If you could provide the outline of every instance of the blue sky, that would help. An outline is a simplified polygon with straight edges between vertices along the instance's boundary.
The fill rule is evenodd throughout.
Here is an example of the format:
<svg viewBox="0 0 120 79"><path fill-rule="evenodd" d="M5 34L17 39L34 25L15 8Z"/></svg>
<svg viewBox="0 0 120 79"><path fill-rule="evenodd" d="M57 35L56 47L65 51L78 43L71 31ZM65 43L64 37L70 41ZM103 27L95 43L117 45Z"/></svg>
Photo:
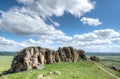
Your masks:
<svg viewBox="0 0 120 79"><path fill-rule="evenodd" d="M56 49L59 47L68 46L72 46L76 48L77 49L84 49L85 51L94 52L119 52L120 50L120 28L119 30L120 24L120 4L119 6L120 0L68 0L18 0L11 0L7 1L3 0L0 0L0 51L15 51L20 50L25 47L34 46L38 46L47 47L52 49Z"/></svg>

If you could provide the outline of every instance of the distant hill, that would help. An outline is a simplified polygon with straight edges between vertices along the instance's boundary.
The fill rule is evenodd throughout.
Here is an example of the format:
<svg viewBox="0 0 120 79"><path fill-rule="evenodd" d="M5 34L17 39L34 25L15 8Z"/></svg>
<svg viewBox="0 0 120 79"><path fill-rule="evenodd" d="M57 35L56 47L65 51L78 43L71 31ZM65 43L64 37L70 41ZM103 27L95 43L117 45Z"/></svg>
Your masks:
<svg viewBox="0 0 120 79"><path fill-rule="evenodd" d="M0 51L0 55L7 56L13 56L17 53L16 52L12 52L4 51Z"/></svg>
<svg viewBox="0 0 120 79"><path fill-rule="evenodd" d="M105 52L87 52L87 55L94 56L92 55L99 56L120 56L120 53L116 52L118 53L114 52L109 52L111 53Z"/></svg>

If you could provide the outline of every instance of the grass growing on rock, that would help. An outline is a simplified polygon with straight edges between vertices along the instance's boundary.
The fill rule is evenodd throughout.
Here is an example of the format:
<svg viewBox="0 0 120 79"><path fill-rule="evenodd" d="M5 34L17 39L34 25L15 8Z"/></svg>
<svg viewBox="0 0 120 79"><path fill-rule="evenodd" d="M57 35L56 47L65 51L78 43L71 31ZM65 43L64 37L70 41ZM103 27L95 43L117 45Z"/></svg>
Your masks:
<svg viewBox="0 0 120 79"><path fill-rule="evenodd" d="M101 70L94 64L90 62L82 61L78 62L74 62L76 63L68 62L66 64L66 62L51 64L45 65L45 69L41 70L31 70L18 73L9 74L4 76L0 77L0 79L37 79L37 76L40 74L46 75L46 76L51 78L52 79L115 79L113 78ZM7 63L2 63L2 65L0 61L0 68L2 72L2 69L5 70L9 68L11 59L12 59L12 57L10 58L6 56L7 57L5 57L0 56L0 60L1 58L2 57L3 62L5 62ZM61 73L61 75L53 74L52 75L48 75L46 74L50 72L54 72L56 71L60 71ZM8 60L6 59L9 58ZM4 60L5 58L5 61Z"/></svg>

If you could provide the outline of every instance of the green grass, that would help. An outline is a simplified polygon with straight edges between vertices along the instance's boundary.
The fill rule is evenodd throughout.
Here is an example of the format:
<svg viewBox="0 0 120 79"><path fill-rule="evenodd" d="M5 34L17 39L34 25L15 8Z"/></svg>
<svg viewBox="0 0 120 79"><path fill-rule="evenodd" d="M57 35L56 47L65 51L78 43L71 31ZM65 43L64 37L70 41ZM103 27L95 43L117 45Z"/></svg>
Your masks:
<svg viewBox="0 0 120 79"><path fill-rule="evenodd" d="M78 62L75 63L69 62L65 63L65 62L60 63L52 64L45 65L45 69L41 70L32 70L23 72L10 74L0 77L0 79L37 79L37 77L40 73L41 74L45 75L50 72L60 71L61 73L61 75L54 75L56 74L48 75L48 77L50 77L52 79L115 79L113 78L101 70L97 67L96 66L96 65L90 62L82 61ZM0 70L3 71L9 69L9 68L11 61L12 57L6 56L0 56Z"/></svg>
<svg viewBox="0 0 120 79"><path fill-rule="evenodd" d="M0 72L1 72L8 69L8 67L9 69L12 61L13 56L0 56Z"/></svg>
<svg viewBox="0 0 120 79"><path fill-rule="evenodd" d="M102 63L106 66L108 66L112 65L118 67L120 67L120 56L99 56L99 58L100 58Z"/></svg>
<svg viewBox="0 0 120 79"><path fill-rule="evenodd" d="M114 66L120 68L120 56L98 56L101 60L101 62L100 63L104 65L103 67L107 70L115 75L119 76L120 78L120 73L109 68L111 67L108 66ZM101 66L102 66L102 65L101 64Z"/></svg>

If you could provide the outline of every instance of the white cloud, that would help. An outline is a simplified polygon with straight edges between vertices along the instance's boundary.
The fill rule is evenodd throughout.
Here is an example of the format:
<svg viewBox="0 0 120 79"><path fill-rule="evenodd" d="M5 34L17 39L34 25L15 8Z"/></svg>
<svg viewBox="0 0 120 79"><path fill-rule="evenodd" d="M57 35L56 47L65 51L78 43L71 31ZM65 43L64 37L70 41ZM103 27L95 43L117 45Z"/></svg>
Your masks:
<svg viewBox="0 0 120 79"><path fill-rule="evenodd" d="M0 37L0 44L6 45L10 45L17 44L15 42L10 40L6 40L4 37Z"/></svg>
<svg viewBox="0 0 120 79"><path fill-rule="evenodd" d="M110 53L111 52L116 53L114 52L119 52L120 46L120 45L100 45L94 46L90 45L92 46L88 46L86 50L88 51L95 52L106 52Z"/></svg>
<svg viewBox="0 0 120 79"><path fill-rule="evenodd" d="M25 47L25 44L24 43L20 43L12 40L7 39L3 37L0 37L0 51L16 51L18 50L16 49L21 50L19 49Z"/></svg>
<svg viewBox="0 0 120 79"><path fill-rule="evenodd" d="M0 44L3 45L20 45L20 44L12 40L8 40L3 37L0 37Z"/></svg>
<svg viewBox="0 0 120 79"><path fill-rule="evenodd" d="M60 24L58 22L54 21L51 19L49 20L51 21L53 25L45 23L46 19L51 18L52 15L53 16L62 16L65 12L69 12L70 13L74 16L79 17L87 12L92 11L90 10L94 9L94 2L90 2L89 0L64 0L66 1L58 0L19 0L17 1L25 5L21 7L18 7L16 6L12 8L5 12L4 11L0 11L1 15L0 20L0 28L7 31L15 33L15 34L24 35L38 36L41 41L44 40L48 39L50 41L62 41L67 40L67 41L72 39L72 38L68 36L63 32L60 30L55 29L54 25L55 26L59 26ZM54 6L53 4L54 2ZM72 6L73 5L75 6Z"/></svg>
<svg viewBox="0 0 120 79"><path fill-rule="evenodd" d="M0 37L0 49L2 50L6 50L6 48L10 50L17 50L15 49L19 50L24 47L35 46L39 46L48 47L53 49L57 49L57 47L62 46L74 46L75 48L79 48L83 49L87 51L100 51L98 52L112 51L117 52L119 50L120 46L119 47L120 43L120 33L115 31L116 30L110 29L105 29L103 30L95 30L89 33L79 35L75 35L72 37L64 35L63 37L59 36L41 36L39 40L30 39L21 41L22 42L18 42L4 38L5 37ZM104 33L108 33L107 34L106 36L100 36ZM113 50L112 49L111 51L112 47L114 47Z"/></svg>
<svg viewBox="0 0 120 79"><path fill-rule="evenodd" d="M120 33L115 31L116 30L110 29L106 29L102 30L95 30L92 32L98 36L98 38L104 38L102 39L109 38L116 37L120 36Z"/></svg>
<svg viewBox="0 0 120 79"><path fill-rule="evenodd" d="M119 37L115 38L112 38L111 41L113 42L120 43L120 37L118 38Z"/></svg>
<svg viewBox="0 0 120 79"><path fill-rule="evenodd" d="M16 0L19 2L25 5L30 13L33 13L41 15L39 16L47 17L55 15L56 16L61 16L65 13L63 12L68 12L77 17L79 17L87 12L92 11L90 10L94 9L94 3L96 2L91 2L88 0L63 0L65 1L61 0Z"/></svg>
<svg viewBox="0 0 120 79"><path fill-rule="evenodd" d="M16 33L16 34L27 35L47 35L45 34L49 35L54 34L54 33L59 35L63 34L62 31L58 30L55 29L54 26L46 24L43 19L42 20L39 16L35 15L30 15L18 12L11 10L7 12L4 12L2 15L0 27L5 30Z"/></svg>
<svg viewBox="0 0 120 79"><path fill-rule="evenodd" d="M60 24L58 22L54 21L50 18L48 18L52 23L54 26L60 26Z"/></svg>
<svg viewBox="0 0 120 79"><path fill-rule="evenodd" d="M29 40L24 41L25 44L30 46L33 45L37 45L35 46L39 45L37 46L42 45L43 46L48 45L53 43L53 41L47 39L45 40L36 41L32 39L27 39Z"/></svg>
<svg viewBox="0 0 120 79"><path fill-rule="evenodd" d="M84 34L76 35L75 34L72 38L72 40L64 42L65 41L61 42L63 41L58 42L64 46L68 46L69 45L73 46L77 48L81 48L86 50L87 51L104 51L102 52L107 51L108 51L108 48L110 48L111 45L111 47L115 45L116 47L116 50L115 49L111 51L115 51L118 50L117 47L118 46L119 48L120 46L119 47L120 43L120 33L115 31L116 30L110 29L104 29L102 30L95 30L92 32ZM116 42L118 44L116 45ZM105 49L106 47L107 49Z"/></svg>
<svg viewBox="0 0 120 79"><path fill-rule="evenodd" d="M36 41L32 39L25 40L20 42L17 42L13 40L7 39L3 37L0 37L0 51L18 51L22 49L23 48L33 46L41 46L46 47L54 42L50 41L52 40L47 40L47 39L43 41L42 40L38 41Z"/></svg>
<svg viewBox="0 0 120 79"><path fill-rule="evenodd" d="M98 26L102 24L103 23L99 21L99 19L90 18L84 17L83 18L79 20L82 22L84 23L82 24L87 24L91 26Z"/></svg>
<svg viewBox="0 0 120 79"><path fill-rule="evenodd" d="M90 2L90 0L47 0L16 0L19 2L25 5L21 7L16 7L12 8L5 12L4 11L0 11L0 29L15 33L15 34L29 36L33 36L31 37L37 36L38 38L38 40L32 39L22 40L21 42L17 42L13 40L7 39L3 37L0 37L0 50L18 50L22 48L22 47L33 46L40 46L54 48L61 46L66 46L70 45L75 47L78 48L82 48L88 51L90 51L94 50L94 51L102 49L103 51L109 48L115 47L114 50L114 51L119 49L120 47L119 45L114 45L113 46L114 42L118 42L120 39L120 33L115 31L116 30L111 29L95 30L92 32L84 34L79 34L71 36L67 36L65 33L60 30L58 30L54 27L56 26L60 26L60 24L52 19L52 16L56 16L58 17L64 15L65 12L69 13L74 16L77 17L79 17L92 10L93 8L94 10L94 2ZM101 24L103 24L98 20L100 19L96 19L83 17L81 20L86 20L82 23L91 25L93 26L97 26ZM46 18L47 19L51 21L51 24L47 24L46 22ZM54 2L54 6L53 4Z"/></svg>
<svg viewBox="0 0 120 79"><path fill-rule="evenodd" d="M102 40L111 38L115 37L119 37L120 35L120 33L115 31L116 30L110 29L106 29L102 30L95 30L92 32L80 35L75 35L72 37L76 40L81 41L93 41L97 39L102 39Z"/></svg>
<svg viewBox="0 0 120 79"><path fill-rule="evenodd" d="M103 30L95 30L92 32L80 35L74 35L73 39L75 40L84 41L94 41L100 39L98 40L102 40L105 41L106 39L110 40L112 38L120 37L120 33L115 31L116 30L110 29L105 29Z"/></svg>
<svg viewBox="0 0 120 79"><path fill-rule="evenodd" d="M80 41L90 41L95 40L98 36L96 34L92 33L88 33L86 34L78 35L74 35L74 39Z"/></svg>

